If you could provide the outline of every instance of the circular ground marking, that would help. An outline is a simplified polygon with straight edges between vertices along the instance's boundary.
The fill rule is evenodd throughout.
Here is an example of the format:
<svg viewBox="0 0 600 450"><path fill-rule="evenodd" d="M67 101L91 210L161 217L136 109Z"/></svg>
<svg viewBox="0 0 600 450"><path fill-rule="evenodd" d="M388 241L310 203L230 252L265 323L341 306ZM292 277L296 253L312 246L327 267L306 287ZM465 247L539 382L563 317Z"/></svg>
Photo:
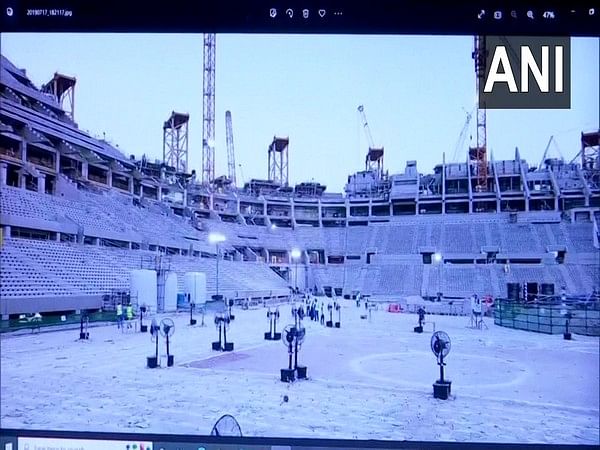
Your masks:
<svg viewBox="0 0 600 450"><path fill-rule="evenodd" d="M374 354L354 359L350 363L351 368L356 374L392 385L398 385L411 388L429 387L439 373L439 368L435 356L430 352L410 351L403 353L386 353ZM458 385L477 388L490 387L504 387L521 383L527 377L529 369L516 361L500 357L455 353L451 352L446 361L445 376Z"/></svg>

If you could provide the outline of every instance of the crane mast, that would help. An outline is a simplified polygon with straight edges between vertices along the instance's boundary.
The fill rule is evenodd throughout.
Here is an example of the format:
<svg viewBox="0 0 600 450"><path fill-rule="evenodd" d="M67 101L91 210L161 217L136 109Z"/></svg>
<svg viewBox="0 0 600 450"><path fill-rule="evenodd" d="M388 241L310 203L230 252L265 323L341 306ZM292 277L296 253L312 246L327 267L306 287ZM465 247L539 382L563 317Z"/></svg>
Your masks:
<svg viewBox="0 0 600 450"><path fill-rule="evenodd" d="M486 130L486 113L485 102L483 105L480 98L478 99L477 116L477 141L476 148L469 148L469 158L472 164L475 168L475 178L476 182L475 187L476 192L485 192L488 190L487 183L488 174L487 153ZM485 36L475 36L474 41L474 50L471 54L475 64L476 84L476 92L479 97L480 85L485 82L486 59L487 53Z"/></svg>
<svg viewBox="0 0 600 450"><path fill-rule="evenodd" d="M205 184L211 184L215 178L215 58L216 34L204 34L203 71L203 138L202 161L202 182Z"/></svg>
<svg viewBox="0 0 600 450"><path fill-rule="evenodd" d="M228 160L228 173L229 179L231 183L235 188L236 185L236 172L235 157L233 137L232 120L231 112L226 110L226 137Z"/></svg>

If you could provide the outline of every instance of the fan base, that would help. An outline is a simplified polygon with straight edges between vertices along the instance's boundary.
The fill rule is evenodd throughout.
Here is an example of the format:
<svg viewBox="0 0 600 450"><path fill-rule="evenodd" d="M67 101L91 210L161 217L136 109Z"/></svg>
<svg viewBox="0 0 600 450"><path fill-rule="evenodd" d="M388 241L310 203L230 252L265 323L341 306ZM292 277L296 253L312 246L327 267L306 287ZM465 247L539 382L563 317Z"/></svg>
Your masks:
<svg viewBox="0 0 600 450"><path fill-rule="evenodd" d="M367 319L367 315L361 315L360 318L364 320L365 319Z"/></svg>
<svg viewBox="0 0 600 450"><path fill-rule="evenodd" d="M335 328L340 328L341 326L340 322L336 322L335 324Z"/></svg>
<svg viewBox="0 0 600 450"><path fill-rule="evenodd" d="M281 374L281 381L284 382L293 382L295 379L295 370L293 369L282 369L280 370Z"/></svg>
<svg viewBox="0 0 600 450"><path fill-rule="evenodd" d="M231 321L235 320L235 315L231 314L229 317L229 318Z"/></svg>
<svg viewBox="0 0 600 450"><path fill-rule="evenodd" d="M217 351L221 350L221 342L212 342L212 350Z"/></svg>
<svg viewBox="0 0 600 450"><path fill-rule="evenodd" d="M564 340L571 340L572 338L572 337L571 333L564 333L563 336Z"/></svg>
<svg viewBox="0 0 600 450"><path fill-rule="evenodd" d="M307 367L305 366L297 366L296 368L297 378L298 380L307 378Z"/></svg>
<svg viewBox="0 0 600 450"><path fill-rule="evenodd" d="M333 327L333 322L331 321L327 321L326 323L326 327L330 327L329 328Z"/></svg>
<svg viewBox="0 0 600 450"><path fill-rule="evenodd" d="M434 398L445 400L448 398L451 393L451 381L443 380L445 381L438 380L433 384L434 394Z"/></svg>
<svg viewBox="0 0 600 450"><path fill-rule="evenodd" d="M418 327L414 327L414 332L417 333L422 333L423 331L423 327L421 326L416 326Z"/></svg>
<svg viewBox="0 0 600 450"><path fill-rule="evenodd" d="M265 332L264 335L264 339L267 340L273 340L272 337L272 336L271 332Z"/></svg>
<svg viewBox="0 0 600 450"><path fill-rule="evenodd" d="M174 364L174 355L168 355L167 360L167 365L168 367L172 367Z"/></svg>
<svg viewBox="0 0 600 450"><path fill-rule="evenodd" d="M148 331L148 326L146 325L141 325L140 328L140 332L145 333Z"/></svg>
<svg viewBox="0 0 600 450"><path fill-rule="evenodd" d="M80 336L79 339L82 340L88 340L89 338L89 332L80 332Z"/></svg>
<svg viewBox="0 0 600 450"><path fill-rule="evenodd" d="M233 351L234 349L234 343L232 342L228 342L224 344L223 352L224 351Z"/></svg>
<svg viewBox="0 0 600 450"><path fill-rule="evenodd" d="M195 319L190 319L190 325L192 326L197 324L197 320Z"/></svg>
<svg viewBox="0 0 600 450"><path fill-rule="evenodd" d="M159 367L158 366L158 361L156 357L154 356L150 357L147 357L147 367L151 369Z"/></svg>

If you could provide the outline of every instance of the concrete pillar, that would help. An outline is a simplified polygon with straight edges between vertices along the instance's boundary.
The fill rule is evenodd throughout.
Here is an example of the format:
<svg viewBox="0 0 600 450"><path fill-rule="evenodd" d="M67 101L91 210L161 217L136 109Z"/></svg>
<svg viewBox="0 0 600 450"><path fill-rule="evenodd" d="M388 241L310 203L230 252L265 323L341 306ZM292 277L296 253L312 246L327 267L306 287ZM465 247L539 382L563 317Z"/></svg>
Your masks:
<svg viewBox="0 0 600 450"><path fill-rule="evenodd" d="M57 175L57 178L60 173L60 154L61 153L57 152L54 154L55 160L55 165L56 177Z"/></svg>
<svg viewBox="0 0 600 450"><path fill-rule="evenodd" d="M140 184L140 198L143 198L144 196L144 188L143 184Z"/></svg>
<svg viewBox="0 0 600 450"><path fill-rule="evenodd" d="M188 204L188 193L187 188L184 188L183 193L183 205L185 208Z"/></svg>
<svg viewBox="0 0 600 450"><path fill-rule="evenodd" d="M46 175L44 174L40 174L37 179L37 191L40 193L45 193L46 179Z"/></svg>
<svg viewBox="0 0 600 450"><path fill-rule="evenodd" d="M23 139L20 143L21 160L24 162L28 161L27 160L27 148L26 143Z"/></svg>
<svg viewBox="0 0 600 450"><path fill-rule="evenodd" d="M58 232L56 234L56 241L59 242L60 242L61 238L61 234L62 233Z"/></svg>
<svg viewBox="0 0 600 450"><path fill-rule="evenodd" d="M111 169L109 169L107 173L107 185L110 187L112 187L112 177L113 173Z"/></svg>
<svg viewBox="0 0 600 450"><path fill-rule="evenodd" d="M0 162L0 185L2 186L6 185L7 181L7 163L4 162Z"/></svg>
<svg viewBox="0 0 600 450"><path fill-rule="evenodd" d="M89 165L87 161L83 161L82 164L82 177L84 180L88 180L89 169Z"/></svg>
<svg viewBox="0 0 600 450"><path fill-rule="evenodd" d="M4 226L3 227L3 239L10 238L11 236L11 226L7 225L6 225Z"/></svg>
<svg viewBox="0 0 600 450"><path fill-rule="evenodd" d="M157 190L157 200L162 201L162 186L160 185L158 185Z"/></svg>
<svg viewBox="0 0 600 450"><path fill-rule="evenodd" d="M129 193L133 195L134 191L134 179L133 177L129 177L128 180L128 189Z"/></svg>

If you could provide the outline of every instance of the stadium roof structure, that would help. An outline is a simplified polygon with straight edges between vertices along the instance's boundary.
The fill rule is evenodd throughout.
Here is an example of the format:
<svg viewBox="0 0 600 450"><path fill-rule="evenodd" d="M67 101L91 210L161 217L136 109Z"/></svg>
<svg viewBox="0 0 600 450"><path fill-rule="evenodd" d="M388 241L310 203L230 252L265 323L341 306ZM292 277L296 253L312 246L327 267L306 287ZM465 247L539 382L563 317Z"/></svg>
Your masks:
<svg viewBox="0 0 600 450"><path fill-rule="evenodd" d="M93 152L101 159L113 159L120 162L126 167L132 166L132 161L121 151L104 140L95 138L81 130L77 126L66 114L53 95L44 93L37 89L27 76L25 71L18 68L4 56L1 57L0 83L12 91L14 98L41 103L36 110L11 100L7 97L0 98L0 103L4 115L42 134L51 140L68 142L89 152Z"/></svg>

